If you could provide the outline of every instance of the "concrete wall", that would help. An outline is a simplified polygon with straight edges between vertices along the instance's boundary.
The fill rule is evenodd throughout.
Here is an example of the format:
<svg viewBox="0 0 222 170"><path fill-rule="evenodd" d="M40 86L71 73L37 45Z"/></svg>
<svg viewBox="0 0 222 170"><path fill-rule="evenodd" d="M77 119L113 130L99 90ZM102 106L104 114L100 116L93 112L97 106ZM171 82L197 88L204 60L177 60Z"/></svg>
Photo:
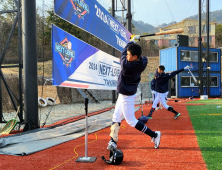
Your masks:
<svg viewBox="0 0 222 170"><path fill-rule="evenodd" d="M141 82L148 82L149 80L148 81L149 75L149 73L155 73L155 72L159 65L159 56L155 57L147 57L148 59L148 64L146 68L142 74L141 75Z"/></svg>

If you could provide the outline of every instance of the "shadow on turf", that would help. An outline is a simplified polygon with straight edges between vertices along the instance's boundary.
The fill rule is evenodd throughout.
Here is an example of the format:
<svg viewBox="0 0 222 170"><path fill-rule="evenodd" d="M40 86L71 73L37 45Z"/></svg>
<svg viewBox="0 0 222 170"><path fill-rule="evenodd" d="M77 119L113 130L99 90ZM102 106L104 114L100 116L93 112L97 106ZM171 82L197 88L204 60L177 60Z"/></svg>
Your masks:
<svg viewBox="0 0 222 170"><path fill-rule="evenodd" d="M180 136L182 135L185 136L183 135L187 136L185 135L192 136L190 135L195 136L197 135L193 132L194 133L175 133L161 132L162 136L165 135L163 136L167 135L171 136L180 135ZM138 135L139 136L144 136L144 138L148 136L144 135L143 133L138 133L134 134L134 133L121 134L123 133L119 134L123 136L132 135L133 134L134 136ZM126 140L124 139L119 139L122 140ZM149 135L148 137L149 138ZM151 141L151 138L150 139Z"/></svg>
<svg viewBox="0 0 222 170"><path fill-rule="evenodd" d="M122 160L124 161L120 164L122 168L123 167L132 168L139 167L143 167L147 164L140 162L142 161L126 161Z"/></svg>
<svg viewBox="0 0 222 170"><path fill-rule="evenodd" d="M178 147L174 148L170 147L161 147L161 144L158 149L159 150L164 150L162 149L167 150L185 150L192 151L190 150L195 151L200 151L200 148L198 147L180 147L182 148ZM123 147L119 146L121 147L119 149L123 150L132 149L130 150L135 149L146 149L147 150L154 149L154 147L153 146L143 147L135 147L131 148ZM209 147L209 151L212 151L210 149Z"/></svg>
<svg viewBox="0 0 222 170"><path fill-rule="evenodd" d="M209 151L218 152L222 152L222 147L200 147L200 150L203 151Z"/></svg>

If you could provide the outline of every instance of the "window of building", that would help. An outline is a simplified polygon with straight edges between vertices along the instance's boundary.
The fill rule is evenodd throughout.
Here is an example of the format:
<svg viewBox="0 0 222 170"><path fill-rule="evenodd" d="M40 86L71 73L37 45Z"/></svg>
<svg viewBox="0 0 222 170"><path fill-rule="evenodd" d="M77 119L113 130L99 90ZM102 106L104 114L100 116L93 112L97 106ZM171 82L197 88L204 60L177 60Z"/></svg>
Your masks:
<svg viewBox="0 0 222 170"><path fill-rule="evenodd" d="M169 40L169 47L175 46L176 42L176 40Z"/></svg>
<svg viewBox="0 0 222 170"><path fill-rule="evenodd" d="M195 87L199 86L197 81L196 83L191 76L190 78L191 79L191 83L190 85L191 87ZM195 76L196 80L198 77Z"/></svg>
<svg viewBox="0 0 222 170"><path fill-rule="evenodd" d="M212 44L212 36L209 36L209 44ZM207 42L207 37L208 36L204 37L204 42Z"/></svg>
<svg viewBox="0 0 222 170"><path fill-rule="evenodd" d="M168 34L164 35L164 37L171 37L169 36L171 35Z"/></svg>
<svg viewBox="0 0 222 170"><path fill-rule="evenodd" d="M198 51L189 51L181 50L180 55L181 53L181 61L185 61L198 62Z"/></svg>
<svg viewBox="0 0 222 170"><path fill-rule="evenodd" d="M218 77L216 76L214 77L210 77L210 86L213 87L218 87Z"/></svg>
<svg viewBox="0 0 222 170"><path fill-rule="evenodd" d="M207 29L206 25L203 25L202 27L203 33L207 33ZM211 25L209 25L209 34L211 31Z"/></svg>
<svg viewBox="0 0 222 170"><path fill-rule="evenodd" d="M191 46L195 45L195 38L191 37L189 39L189 45Z"/></svg>
<svg viewBox="0 0 222 170"><path fill-rule="evenodd" d="M196 32L196 27L194 26L189 26L188 29L188 33L191 34L195 34Z"/></svg>
<svg viewBox="0 0 222 170"><path fill-rule="evenodd" d="M191 51L185 50L181 50L180 55L181 53L181 61L187 61L194 62L198 62L198 51ZM218 62L218 53L216 52L210 52L210 54L209 61L212 62ZM202 56L203 58L203 55Z"/></svg>
<svg viewBox="0 0 222 170"><path fill-rule="evenodd" d="M209 36L209 44L212 44L212 36Z"/></svg>
<svg viewBox="0 0 222 170"><path fill-rule="evenodd" d="M181 87L197 87L199 86L198 83L195 82L191 76L181 76ZM210 87L218 87L218 76L211 76L210 79ZM203 86L205 87L207 86L206 81L206 77L203 77ZM197 78L199 77L195 76L196 79L199 79Z"/></svg>
<svg viewBox="0 0 222 170"><path fill-rule="evenodd" d="M218 53L216 52L211 52L209 53L210 57L209 55L209 61L212 62L218 62Z"/></svg>
<svg viewBox="0 0 222 170"><path fill-rule="evenodd" d="M190 85L190 77L181 77L181 87L189 87Z"/></svg>
<svg viewBox="0 0 222 170"><path fill-rule="evenodd" d="M155 45L159 46L158 45L158 40L155 40Z"/></svg>

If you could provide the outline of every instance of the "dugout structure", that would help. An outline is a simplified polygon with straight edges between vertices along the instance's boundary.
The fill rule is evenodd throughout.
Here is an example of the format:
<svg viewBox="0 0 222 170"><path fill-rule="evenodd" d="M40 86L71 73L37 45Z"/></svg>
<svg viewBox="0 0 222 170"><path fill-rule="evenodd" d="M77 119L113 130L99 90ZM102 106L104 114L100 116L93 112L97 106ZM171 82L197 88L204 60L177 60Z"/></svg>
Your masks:
<svg viewBox="0 0 222 170"><path fill-rule="evenodd" d="M164 64L165 68L165 72L171 72L175 70L181 69L188 65L192 68L190 69L197 80L199 79L198 74L198 47L189 47L177 46L170 48L160 50L160 64ZM174 97L181 98L193 96L196 97L200 97L198 81L195 83L190 73L186 70L184 70L169 81L169 93L168 97L170 98ZM210 74L210 97L220 97L221 93L220 91L221 83L221 49L209 48ZM203 75L202 73L203 81L203 94L206 95L207 93L207 76L206 72L207 70L206 49L202 48L202 61Z"/></svg>

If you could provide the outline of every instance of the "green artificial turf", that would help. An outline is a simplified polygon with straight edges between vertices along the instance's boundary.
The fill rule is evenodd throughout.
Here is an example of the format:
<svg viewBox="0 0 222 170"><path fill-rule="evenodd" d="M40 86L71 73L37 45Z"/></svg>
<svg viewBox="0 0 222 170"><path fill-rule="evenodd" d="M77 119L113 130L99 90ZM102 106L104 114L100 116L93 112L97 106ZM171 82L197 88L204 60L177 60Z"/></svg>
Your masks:
<svg viewBox="0 0 222 170"><path fill-rule="evenodd" d="M222 168L222 99L214 100L215 99L212 99L208 100L203 100L188 102L189 103L203 103L207 105L191 106L187 106L187 109L189 113L195 132L197 137L199 146L201 150L205 163L206 162L208 170L221 170ZM216 108L217 106L221 106L221 108Z"/></svg>

